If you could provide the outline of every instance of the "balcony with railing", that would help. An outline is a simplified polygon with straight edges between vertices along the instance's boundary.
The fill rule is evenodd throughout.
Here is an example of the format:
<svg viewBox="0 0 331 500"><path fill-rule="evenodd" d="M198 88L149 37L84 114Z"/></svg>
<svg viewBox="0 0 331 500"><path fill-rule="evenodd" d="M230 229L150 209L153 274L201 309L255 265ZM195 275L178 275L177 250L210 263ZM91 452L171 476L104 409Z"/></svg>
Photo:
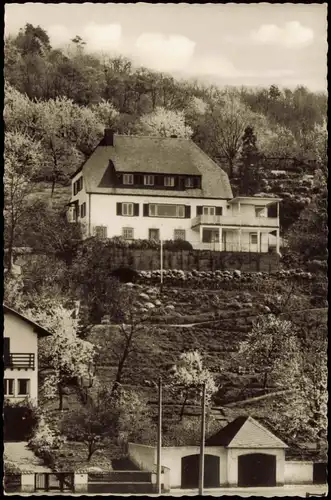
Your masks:
<svg viewBox="0 0 331 500"><path fill-rule="evenodd" d="M264 227L279 228L279 218L275 217L253 217L248 214L240 214L233 216L209 215L203 215L196 216L192 221L191 225L192 229L197 228L202 225L228 226L245 227Z"/></svg>
<svg viewBox="0 0 331 500"><path fill-rule="evenodd" d="M4 369L28 369L35 370L35 353L11 353L6 357L5 355L4 364Z"/></svg>

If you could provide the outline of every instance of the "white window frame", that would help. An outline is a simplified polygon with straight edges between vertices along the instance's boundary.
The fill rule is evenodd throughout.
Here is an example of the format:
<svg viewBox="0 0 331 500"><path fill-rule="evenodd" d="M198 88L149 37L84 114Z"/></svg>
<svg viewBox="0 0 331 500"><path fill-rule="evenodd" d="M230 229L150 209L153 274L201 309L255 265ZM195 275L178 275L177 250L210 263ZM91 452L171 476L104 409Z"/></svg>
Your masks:
<svg viewBox="0 0 331 500"><path fill-rule="evenodd" d="M144 185L149 186L154 186L154 175L144 175Z"/></svg>
<svg viewBox="0 0 331 500"><path fill-rule="evenodd" d="M160 229L158 228L149 228L148 233L149 241L160 241L161 236L160 235ZM159 238L155 239L151 238L151 231L157 231L158 237Z"/></svg>
<svg viewBox="0 0 331 500"><path fill-rule="evenodd" d="M151 217L172 218L185 218L185 206L183 205L165 204L159 203L161 204L149 204L149 216ZM176 215L169 216L165 215L159 215L158 212L158 207L161 206L165 206L167 205L172 206L172 207L176 206Z"/></svg>
<svg viewBox="0 0 331 500"><path fill-rule="evenodd" d="M203 215L206 215L215 216L216 212L216 207L214 206L203 206Z"/></svg>
<svg viewBox="0 0 331 500"><path fill-rule="evenodd" d="M172 176L165 176L164 179L164 186L167 187L174 187L175 185L175 178Z"/></svg>
<svg viewBox="0 0 331 500"><path fill-rule="evenodd" d="M134 238L134 228L130 227L123 227L122 230L122 234L124 239L127 240L133 240ZM131 233L128 237L128 233L126 233L130 231Z"/></svg>
<svg viewBox="0 0 331 500"><path fill-rule="evenodd" d="M250 233L250 244L255 245L259 244L258 243L258 234L256 233ZM252 241L252 237L256 237L256 242L254 242Z"/></svg>
<svg viewBox="0 0 331 500"><path fill-rule="evenodd" d="M188 188L193 188L194 186L194 179L192 177L189 177L185 178L185 187Z"/></svg>
<svg viewBox="0 0 331 500"><path fill-rule="evenodd" d="M15 379L11 378L4 378L4 396L8 396L7 397L11 396L15 396ZM12 393L9 392L10 382L12 382Z"/></svg>
<svg viewBox="0 0 331 500"><path fill-rule="evenodd" d="M94 228L94 233L96 237L97 235L98 229L102 230L105 235L106 236L102 235L101 239L105 239L107 238L107 234L108 230L107 231L107 226L103 225L96 225Z"/></svg>
<svg viewBox="0 0 331 500"><path fill-rule="evenodd" d="M133 185L134 183L134 178L133 174L123 174L123 184L128 185Z"/></svg>
<svg viewBox="0 0 331 500"><path fill-rule="evenodd" d="M177 241L177 240L186 241L186 230L184 229L174 229L174 240ZM183 237L179 237L177 236L176 238L176 234L180 233L184 236Z"/></svg>
<svg viewBox="0 0 331 500"><path fill-rule="evenodd" d="M30 389L31 381L30 379L17 379L17 396L23 396L21 397L29 396L30 394ZM23 382L23 380L27 382L27 392L25 393L21 393L19 392L20 386L20 381L22 380Z"/></svg>
<svg viewBox="0 0 331 500"><path fill-rule="evenodd" d="M122 205L122 215L125 216L130 216L130 217L134 215L134 204L130 202L123 202Z"/></svg>

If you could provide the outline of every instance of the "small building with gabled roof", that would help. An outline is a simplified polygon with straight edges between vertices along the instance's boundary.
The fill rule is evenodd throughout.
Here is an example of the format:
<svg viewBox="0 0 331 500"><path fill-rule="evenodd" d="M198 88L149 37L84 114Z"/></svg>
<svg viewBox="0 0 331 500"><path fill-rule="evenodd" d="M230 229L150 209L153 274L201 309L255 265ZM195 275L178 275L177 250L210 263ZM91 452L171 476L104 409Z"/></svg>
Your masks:
<svg viewBox="0 0 331 500"><path fill-rule="evenodd" d="M38 399L38 338L51 335L51 333L28 317L12 308L3 304L4 322L3 342L4 376L4 398L14 402L18 402L28 398L36 403Z"/></svg>
<svg viewBox="0 0 331 500"><path fill-rule="evenodd" d="M237 418L213 435L206 439L204 459L204 488L232 487L268 487L284 485L285 461L285 450L289 446L249 415ZM198 488L199 462L200 450L199 446L162 447L162 465L169 470L169 477L170 487L188 489ZM129 454L133 462L139 467L146 470L152 470L156 463L156 448L129 442Z"/></svg>

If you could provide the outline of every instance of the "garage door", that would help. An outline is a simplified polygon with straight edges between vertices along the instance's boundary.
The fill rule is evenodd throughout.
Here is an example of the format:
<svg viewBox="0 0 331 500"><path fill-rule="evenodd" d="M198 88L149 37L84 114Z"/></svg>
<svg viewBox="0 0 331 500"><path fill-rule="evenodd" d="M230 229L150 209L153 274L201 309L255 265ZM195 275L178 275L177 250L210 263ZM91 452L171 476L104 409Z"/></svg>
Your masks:
<svg viewBox="0 0 331 500"><path fill-rule="evenodd" d="M260 453L256 453L244 455L238 457L238 486L244 487L267 486L276 486L276 456Z"/></svg>
<svg viewBox="0 0 331 500"><path fill-rule="evenodd" d="M181 488L198 488L199 484L199 454L187 456L182 458ZM216 456L207 454L204 458L204 487L209 488L220 487L220 458Z"/></svg>
<svg viewBox="0 0 331 500"><path fill-rule="evenodd" d="M313 483L316 484L326 484L327 482L327 463L314 463L313 466Z"/></svg>

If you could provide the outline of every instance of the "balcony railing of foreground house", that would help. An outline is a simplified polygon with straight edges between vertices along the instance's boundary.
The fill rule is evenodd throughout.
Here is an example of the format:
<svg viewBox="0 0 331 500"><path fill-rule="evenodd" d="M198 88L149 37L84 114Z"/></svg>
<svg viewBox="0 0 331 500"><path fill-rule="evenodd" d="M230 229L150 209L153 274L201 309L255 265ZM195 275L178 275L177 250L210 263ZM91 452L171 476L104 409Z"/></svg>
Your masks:
<svg viewBox="0 0 331 500"><path fill-rule="evenodd" d="M4 368L7 369L30 369L34 370L35 368L35 354L33 353L10 353L8 358L4 360Z"/></svg>
<svg viewBox="0 0 331 500"><path fill-rule="evenodd" d="M260 244L259 250L256 245L250 244L236 243L232 243L216 241L214 242L200 242L195 244L194 248L198 250L218 251L225 252L235 252L258 253L266 253L274 250L270 248L268 244Z"/></svg>
<svg viewBox="0 0 331 500"><path fill-rule="evenodd" d="M239 214L241 215L231 216L205 215L201 215L197 216L192 220L191 227L194 228L203 224L211 225L224 226L237 226L241 227L245 226L250 227L270 227L279 228L279 220L276 216L275 218L269 217L253 217L243 214Z"/></svg>

